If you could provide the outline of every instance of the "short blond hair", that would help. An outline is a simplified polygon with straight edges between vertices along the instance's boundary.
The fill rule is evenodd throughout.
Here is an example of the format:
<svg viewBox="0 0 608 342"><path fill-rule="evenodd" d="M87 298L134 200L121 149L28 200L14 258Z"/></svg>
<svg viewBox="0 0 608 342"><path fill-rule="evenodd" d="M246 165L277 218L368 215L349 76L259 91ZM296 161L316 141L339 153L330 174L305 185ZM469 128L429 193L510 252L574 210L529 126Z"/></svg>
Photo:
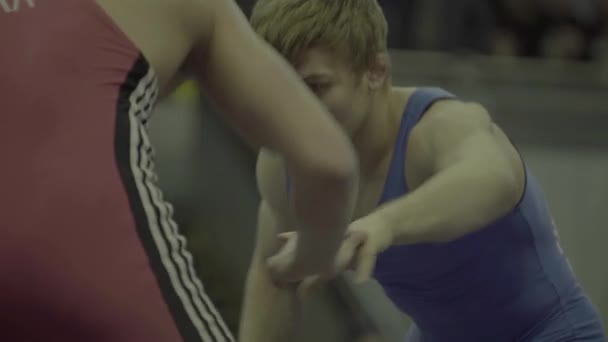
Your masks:
<svg viewBox="0 0 608 342"><path fill-rule="evenodd" d="M376 54L387 51L387 41L388 27L386 19L377 0L258 0L253 9L251 20L251 24L255 31L289 61L293 63L303 51L312 47L326 47L341 53L343 58L350 63L355 70L362 71L369 67Z"/></svg>

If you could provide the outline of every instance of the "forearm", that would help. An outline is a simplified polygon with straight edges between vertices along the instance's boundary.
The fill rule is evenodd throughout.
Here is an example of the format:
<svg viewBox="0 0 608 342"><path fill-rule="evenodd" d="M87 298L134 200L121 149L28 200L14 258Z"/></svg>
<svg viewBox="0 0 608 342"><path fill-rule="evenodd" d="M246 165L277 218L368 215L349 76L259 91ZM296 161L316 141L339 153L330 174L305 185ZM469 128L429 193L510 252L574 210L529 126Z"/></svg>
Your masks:
<svg viewBox="0 0 608 342"><path fill-rule="evenodd" d="M299 305L294 288L280 288L274 285L263 265L251 269L248 277L239 333L239 342L281 342L293 340L297 334L299 323Z"/></svg>
<svg viewBox="0 0 608 342"><path fill-rule="evenodd" d="M246 283L243 309L239 333L240 337L239 342L276 342L288 341L295 333L299 316L299 304L293 287L285 286L279 288L273 280L266 264L268 257L275 254L280 249L280 243L277 238L277 234L286 231L290 221L286 215L271 208L264 196L268 194L267 188L262 187L263 198L259 208L256 244Z"/></svg>
<svg viewBox="0 0 608 342"><path fill-rule="evenodd" d="M293 185L291 197L294 212L298 225L297 229L300 233L298 251L303 253L302 257L326 259L328 263L333 259L333 255L337 250L343 239L346 230L353 216L357 187L355 177L345 177L341 179L330 179L325 181L321 178L308 177L298 172L291 172Z"/></svg>
<svg viewBox="0 0 608 342"><path fill-rule="evenodd" d="M447 242L476 231L509 212L515 206L521 195L521 187L516 178L506 172L488 166L484 167L478 165L463 163L452 167L437 174L410 194L402 198L392 202L379 209L374 215L378 215L387 224L393 235L393 244L405 244Z"/></svg>
<svg viewBox="0 0 608 342"><path fill-rule="evenodd" d="M304 84L290 65L273 49L256 35L233 2L218 1L216 19L211 37L198 51L197 69L208 94L222 108L222 113L251 145L267 147L283 156L293 178L293 204L306 235L320 243L319 247L331 250L337 248L338 238L344 231L351 214L358 174L358 164L355 151L346 134L322 104Z"/></svg>

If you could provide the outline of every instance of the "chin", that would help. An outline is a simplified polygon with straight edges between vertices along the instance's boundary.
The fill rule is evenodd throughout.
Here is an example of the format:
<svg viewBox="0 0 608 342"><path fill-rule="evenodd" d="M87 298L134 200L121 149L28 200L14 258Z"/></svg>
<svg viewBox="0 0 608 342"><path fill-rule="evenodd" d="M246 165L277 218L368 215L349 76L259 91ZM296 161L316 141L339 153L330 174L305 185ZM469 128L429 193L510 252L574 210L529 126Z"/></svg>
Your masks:
<svg viewBox="0 0 608 342"><path fill-rule="evenodd" d="M358 118L354 115L335 115L334 113L334 117L344 131L352 138L358 131L361 126L361 121L356 119Z"/></svg>

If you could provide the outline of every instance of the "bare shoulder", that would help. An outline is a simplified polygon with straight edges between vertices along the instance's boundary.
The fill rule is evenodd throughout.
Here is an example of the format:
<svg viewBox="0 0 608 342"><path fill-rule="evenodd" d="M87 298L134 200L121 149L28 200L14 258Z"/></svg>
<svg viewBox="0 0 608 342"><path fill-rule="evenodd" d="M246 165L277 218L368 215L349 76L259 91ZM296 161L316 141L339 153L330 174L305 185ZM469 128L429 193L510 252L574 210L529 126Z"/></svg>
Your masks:
<svg viewBox="0 0 608 342"><path fill-rule="evenodd" d="M436 149L443 144L454 144L474 134L482 132L490 132L497 128L487 110L481 104L473 102L464 102L457 100L446 100L438 102L429 108L429 109L414 128L410 136L410 143L415 147L426 149Z"/></svg>
<svg viewBox="0 0 608 342"><path fill-rule="evenodd" d="M261 198L271 206L274 211L286 214L288 211L288 199L287 182L286 167L283 158L276 153L267 149L261 149L258 158L256 168L256 177Z"/></svg>
<svg viewBox="0 0 608 342"><path fill-rule="evenodd" d="M438 102L430 108L420 121L414 130L421 130L430 133L441 131L441 134L449 133L444 130L450 128L448 131L458 133L466 133L477 129L490 128L492 123L492 119L485 107L478 103L474 102L465 102L457 100L445 100Z"/></svg>
<svg viewBox="0 0 608 342"><path fill-rule="evenodd" d="M182 0L181 11L183 20L186 24L193 40L193 48L202 52L204 52L213 39L220 33L221 38L226 40L237 39L232 33L238 32L238 29L244 26L249 28L249 23L235 0Z"/></svg>
<svg viewBox="0 0 608 342"><path fill-rule="evenodd" d="M191 26L185 19L191 5L196 0L177 0L173 1L155 0L95 0L118 27L144 55L157 74L162 94L168 93L176 76L180 69L185 58L189 53L192 47ZM201 12L197 12L200 20L205 20L199 16Z"/></svg>
<svg viewBox="0 0 608 342"><path fill-rule="evenodd" d="M457 100L442 100L431 106L411 132L408 142L406 172L408 183L412 188L416 188L433 175L438 151L454 148L469 137L481 132L492 132L496 127L489 113L481 104L473 102L465 102Z"/></svg>
<svg viewBox="0 0 608 342"><path fill-rule="evenodd" d="M217 0L181 0L175 2L178 9L179 15L186 31L190 36L193 46L210 39L213 28L216 12L217 11L216 7Z"/></svg>

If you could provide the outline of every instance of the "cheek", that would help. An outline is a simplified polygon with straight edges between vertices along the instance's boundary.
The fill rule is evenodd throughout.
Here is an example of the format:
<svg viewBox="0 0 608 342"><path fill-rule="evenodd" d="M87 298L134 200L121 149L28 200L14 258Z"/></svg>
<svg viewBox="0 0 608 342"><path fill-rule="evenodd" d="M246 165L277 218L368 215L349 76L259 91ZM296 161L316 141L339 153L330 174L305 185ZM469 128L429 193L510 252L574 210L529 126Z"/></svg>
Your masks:
<svg viewBox="0 0 608 342"><path fill-rule="evenodd" d="M349 117L356 108L357 99L354 95L348 92L344 91L340 89L333 89L325 94L320 98L325 105L328 109L337 119L342 120Z"/></svg>

